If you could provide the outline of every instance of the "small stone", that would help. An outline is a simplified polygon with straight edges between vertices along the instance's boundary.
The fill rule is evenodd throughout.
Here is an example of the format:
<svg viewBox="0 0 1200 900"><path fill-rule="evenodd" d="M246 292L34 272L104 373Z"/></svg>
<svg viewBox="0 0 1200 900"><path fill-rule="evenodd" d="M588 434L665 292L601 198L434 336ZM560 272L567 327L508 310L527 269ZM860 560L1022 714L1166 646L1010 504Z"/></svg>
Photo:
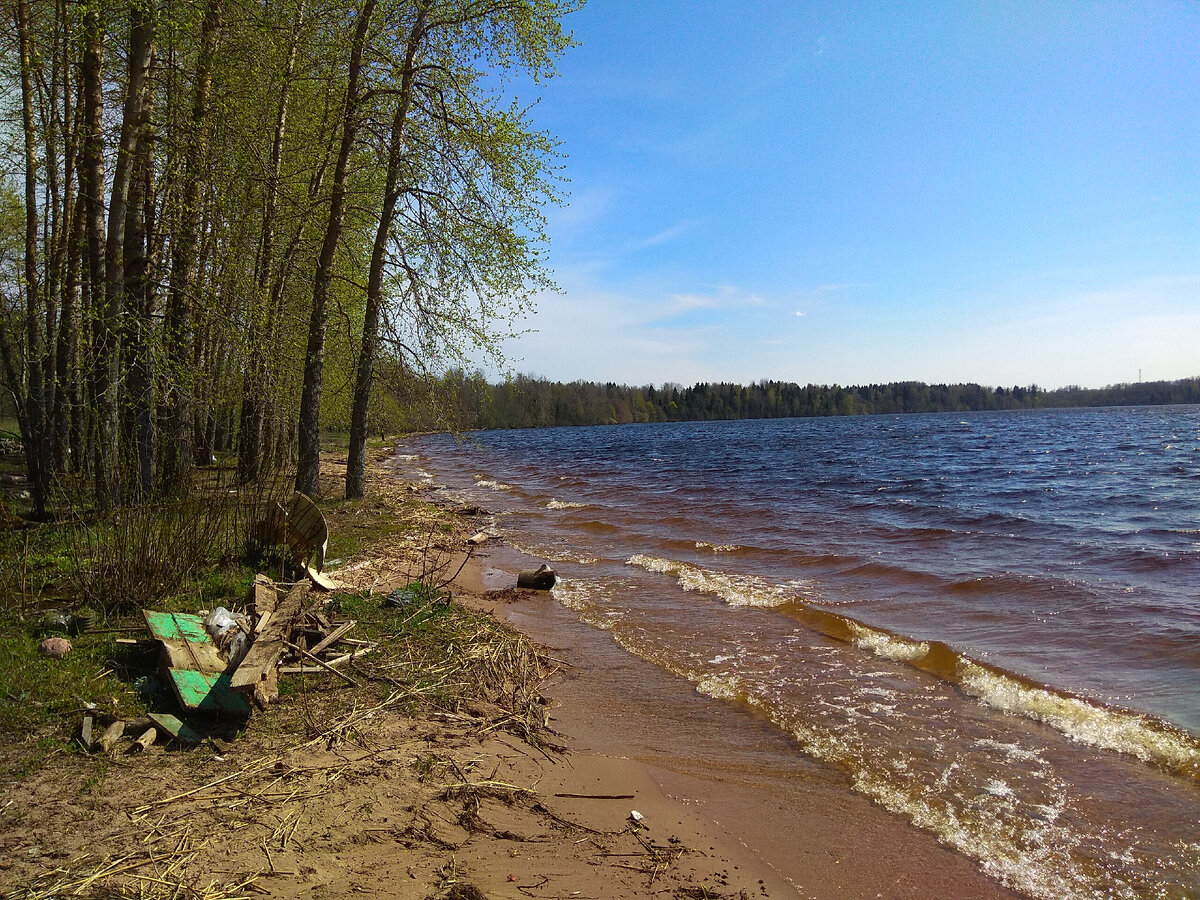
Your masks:
<svg viewBox="0 0 1200 900"><path fill-rule="evenodd" d="M39 646L39 651L45 655L55 659L60 659L70 652L72 648L70 641L64 638L58 637L52 637L43 640Z"/></svg>

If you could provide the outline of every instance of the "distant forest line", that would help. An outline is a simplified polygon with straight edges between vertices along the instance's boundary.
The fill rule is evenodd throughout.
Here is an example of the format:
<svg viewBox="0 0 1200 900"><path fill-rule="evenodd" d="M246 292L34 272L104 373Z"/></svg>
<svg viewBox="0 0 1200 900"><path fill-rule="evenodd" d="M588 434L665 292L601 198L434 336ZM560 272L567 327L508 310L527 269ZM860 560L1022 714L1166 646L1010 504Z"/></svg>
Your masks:
<svg viewBox="0 0 1200 900"><path fill-rule="evenodd" d="M429 405L416 402L401 404L403 425L415 429L502 429L636 423L1030 409L1200 403L1200 378L1114 385L1096 389L1071 386L1046 391L1035 385L991 388L975 384L929 384L913 381L853 386L828 386L764 380L746 386L730 383L664 384L661 388L578 381L567 383L520 375L499 384L489 384L482 375L454 371L425 386L438 396L441 420L429 420Z"/></svg>

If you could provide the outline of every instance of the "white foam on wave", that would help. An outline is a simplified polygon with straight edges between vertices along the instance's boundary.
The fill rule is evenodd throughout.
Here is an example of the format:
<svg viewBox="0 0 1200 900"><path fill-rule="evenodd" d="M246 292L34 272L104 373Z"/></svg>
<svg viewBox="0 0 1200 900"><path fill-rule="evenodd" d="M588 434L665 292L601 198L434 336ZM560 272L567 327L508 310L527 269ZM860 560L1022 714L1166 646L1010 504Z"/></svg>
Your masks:
<svg viewBox="0 0 1200 900"><path fill-rule="evenodd" d="M731 544L714 544L702 541L696 541L695 545L697 549L707 549L714 553L721 553L736 552L742 549L739 545Z"/></svg>
<svg viewBox="0 0 1200 900"><path fill-rule="evenodd" d="M513 486L493 480L487 479L477 479L476 483L479 487L498 492L509 492L513 490Z"/></svg>
<svg viewBox="0 0 1200 900"><path fill-rule="evenodd" d="M979 739L974 742L977 747L986 750L998 751L1004 754L1007 759L1014 762L1020 762L1028 766L1033 763L1043 766L1046 764L1039 751L1034 749L1024 747L1015 742L1003 742L991 739Z"/></svg>
<svg viewBox="0 0 1200 900"><path fill-rule="evenodd" d="M588 508L590 504L580 502L562 501L553 499L546 504L546 508L554 510L581 509Z"/></svg>
<svg viewBox="0 0 1200 900"><path fill-rule="evenodd" d="M698 692L717 700L737 700L742 692L736 679L727 675L712 675L695 680L695 687Z"/></svg>
<svg viewBox="0 0 1200 900"><path fill-rule="evenodd" d="M962 687L989 706L1009 714L1023 716L1046 724L1077 742L1133 756L1143 761L1165 766L1173 770L1196 773L1200 768L1200 753L1193 739L1157 725L1146 717L1130 712L1105 708L1077 698L1060 695L1040 688L1030 687L973 663L964 662L960 674Z"/></svg>
<svg viewBox="0 0 1200 900"><path fill-rule="evenodd" d="M796 600L793 592L786 585L773 585L756 576L738 575L713 571L681 562L638 554L626 561L628 565L638 566L652 572L675 576L679 585L686 591L693 591L717 596L732 606L774 607Z"/></svg>
<svg viewBox="0 0 1200 900"><path fill-rule="evenodd" d="M867 650L882 658L903 662L910 662L924 658L928 654L930 647L928 643L896 637L861 625L852 621L848 621L852 636L852 643L861 649Z"/></svg>
<svg viewBox="0 0 1200 900"><path fill-rule="evenodd" d="M553 597L566 607L578 612L584 612L592 607L597 596L597 585L584 581L563 579L559 578L556 582L551 591Z"/></svg>
<svg viewBox="0 0 1200 900"><path fill-rule="evenodd" d="M1014 804L1014 793L1006 782L990 778L968 808L962 809L902 776L907 767L896 761L887 766L877 765L849 738L807 723L793 723L792 733L810 756L849 769L855 790L937 836L948 845L979 861L984 870L1006 885L1031 896L1050 900L1094 896L1092 878L1071 857L1070 849L1076 841L1069 829L1057 824L1058 810L1025 819L1021 825L1022 832L1014 850L1013 817L1002 813ZM1123 884L1109 884L1105 896L1132 900L1137 894ZM951 763L942 775L945 782L956 778L957 763Z"/></svg>

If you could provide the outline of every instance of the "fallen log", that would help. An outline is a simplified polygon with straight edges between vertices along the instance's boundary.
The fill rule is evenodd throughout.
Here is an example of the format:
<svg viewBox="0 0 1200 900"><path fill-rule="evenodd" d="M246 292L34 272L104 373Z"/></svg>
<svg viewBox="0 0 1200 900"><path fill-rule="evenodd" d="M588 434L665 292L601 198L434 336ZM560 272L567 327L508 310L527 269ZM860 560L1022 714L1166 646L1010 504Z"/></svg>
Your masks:
<svg viewBox="0 0 1200 900"><path fill-rule="evenodd" d="M116 743L124 733L125 723L121 720L117 720L108 726L96 743L100 750L106 753L111 752Z"/></svg>
<svg viewBox="0 0 1200 900"><path fill-rule="evenodd" d="M127 752L132 753L145 751L149 746L153 744L157 737L157 731L155 727L151 726L144 731L133 743Z"/></svg>

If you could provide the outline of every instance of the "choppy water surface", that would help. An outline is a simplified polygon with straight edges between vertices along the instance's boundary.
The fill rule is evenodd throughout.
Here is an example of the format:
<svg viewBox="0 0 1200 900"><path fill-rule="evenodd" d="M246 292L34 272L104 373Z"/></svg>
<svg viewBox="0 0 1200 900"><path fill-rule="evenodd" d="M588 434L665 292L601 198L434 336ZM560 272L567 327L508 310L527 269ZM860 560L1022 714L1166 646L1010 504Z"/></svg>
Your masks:
<svg viewBox="0 0 1200 900"><path fill-rule="evenodd" d="M477 433L465 444L437 435L413 443L407 462L456 497L494 511L496 527L513 545L557 565L556 598L632 652L692 681L700 693L756 707L811 756L845 770L855 789L968 855L1010 887L1033 897L1200 897L1200 407L1173 407L652 425Z"/></svg>

